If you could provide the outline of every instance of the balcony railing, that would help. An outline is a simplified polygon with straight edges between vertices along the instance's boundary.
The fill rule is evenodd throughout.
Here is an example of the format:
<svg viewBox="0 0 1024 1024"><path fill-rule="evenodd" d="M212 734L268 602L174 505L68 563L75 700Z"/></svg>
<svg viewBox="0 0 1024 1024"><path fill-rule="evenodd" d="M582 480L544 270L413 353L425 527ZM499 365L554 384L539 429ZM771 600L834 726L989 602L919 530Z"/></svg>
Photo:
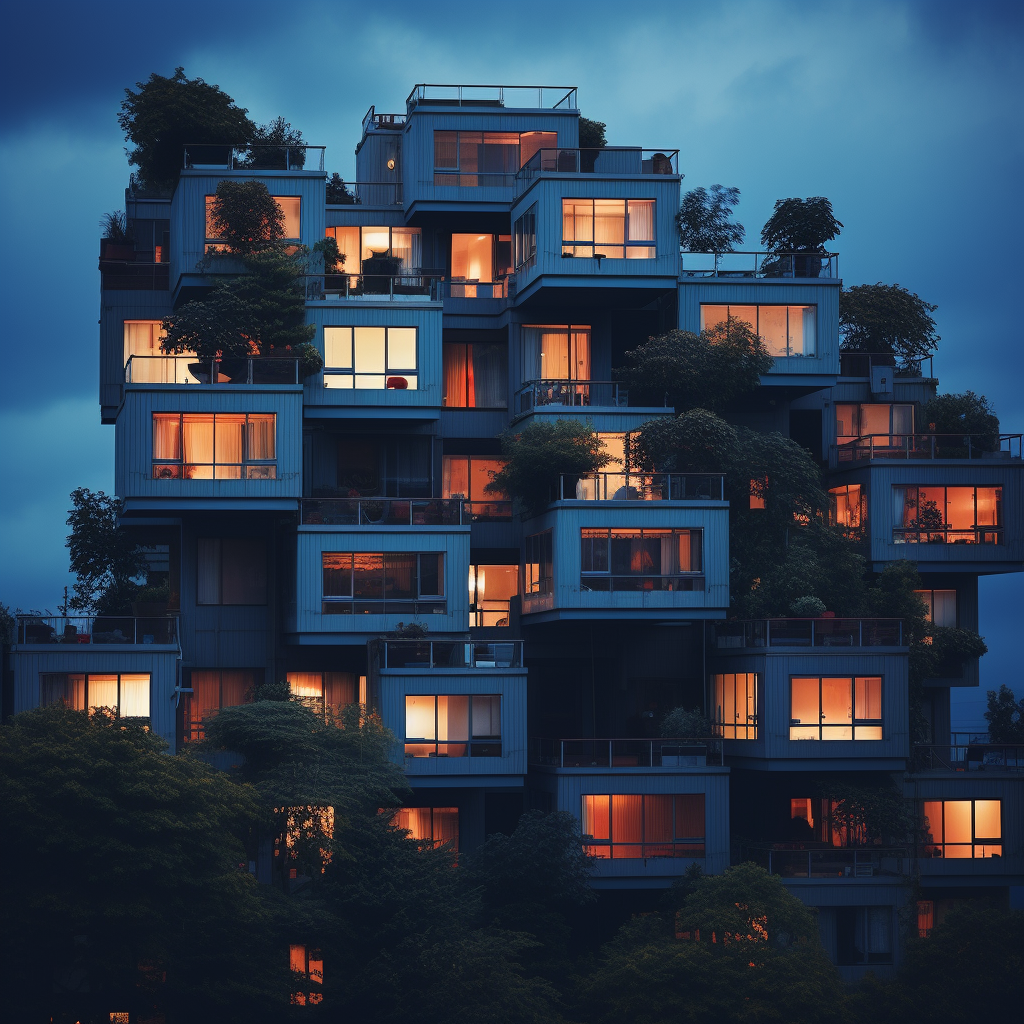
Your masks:
<svg viewBox="0 0 1024 1024"><path fill-rule="evenodd" d="M443 294L443 276L441 272L416 270L412 272L392 275L352 274L329 274L309 275L305 276L305 297L307 301L340 301L354 299L373 301L421 301L425 299L432 301L441 301Z"/></svg>
<svg viewBox="0 0 1024 1024"><path fill-rule="evenodd" d="M559 500L614 501L637 501L724 500L724 478L723 474L641 473L606 473L602 472L580 476L565 474L560 475Z"/></svg>
<svg viewBox="0 0 1024 1024"><path fill-rule="evenodd" d="M230 357L219 360L200 360L193 355L141 356L130 356L125 368L125 384L301 384L299 360L295 358L261 357Z"/></svg>
<svg viewBox="0 0 1024 1024"><path fill-rule="evenodd" d="M506 627L510 625L511 607L511 599L497 599L489 600L481 599L470 606L470 628Z"/></svg>
<svg viewBox="0 0 1024 1024"><path fill-rule="evenodd" d="M900 876L909 871L909 852L903 848L864 847L858 848L795 848L782 844L747 844L742 847L743 859L753 861L772 873L784 878L858 878L878 876Z"/></svg>
<svg viewBox="0 0 1024 1024"><path fill-rule="evenodd" d="M768 253L762 252L696 253L683 251L681 277L698 278L839 278L838 254L824 252L820 253Z"/></svg>
<svg viewBox="0 0 1024 1024"><path fill-rule="evenodd" d="M870 379L873 366L888 368L895 378L933 378L933 356L922 357L907 365L897 366L895 356L891 353L846 352L840 351L840 376Z"/></svg>
<svg viewBox="0 0 1024 1024"><path fill-rule="evenodd" d="M500 500L496 501L463 501L463 521L473 523L510 521L512 517L512 502L508 500Z"/></svg>
<svg viewBox="0 0 1024 1024"><path fill-rule="evenodd" d="M407 122L407 114L396 114L376 113L374 104L370 106L362 121L362 129L364 134L371 128L400 129Z"/></svg>
<svg viewBox="0 0 1024 1024"><path fill-rule="evenodd" d="M334 498L328 499L303 499L300 503L301 525L358 526L457 526L470 521L463 513L463 500L437 498L423 499L401 498Z"/></svg>
<svg viewBox="0 0 1024 1024"><path fill-rule="evenodd" d="M565 768L679 768L722 765L722 740L716 736L695 738L599 738L557 739L535 738L531 741L530 761L534 764Z"/></svg>
<svg viewBox="0 0 1024 1024"><path fill-rule="evenodd" d="M1020 460L1022 455L1022 434L983 435L979 434L929 434L871 434L848 439L832 447L832 465L876 459L920 460L950 459L959 460Z"/></svg>
<svg viewBox="0 0 1024 1024"><path fill-rule="evenodd" d="M503 299L508 298L508 289L509 277L503 277L497 281L485 282L470 280L460 280L454 279L444 283L444 296L452 298Z"/></svg>
<svg viewBox="0 0 1024 1024"><path fill-rule="evenodd" d="M176 644L178 640L178 621L176 617L92 616L47 616L19 615L17 621L17 640L18 644L125 645Z"/></svg>
<svg viewBox="0 0 1024 1024"><path fill-rule="evenodd" d="M638 175L645 174L678 175L678 149L642 149L638 147L605 147L584 149L548 148L538 150L515 174L515 196L522 194L535 179L546 173L591 174L609 176Z"/></svg>
<svg viewBox="0 0 1024 1024"><path fill-rule="evenodd" d="M355 182L346 182L346 186L352 193L355 205L378 206L403 206L403 185L402 181L362 182Z"/></svg>
<svg viewBox="0 0 1024 1024"><path fill-rule="evenodd" d="M610 407L623 407L628 405L628 390L615 382L585 381L562 379L530 380L516 391L514 401L515 414L522 414L535 408L549 405L575 407L597 406Z"/></svg>
<svg viewBox="0 0 1024 1024"><path fill-rule="evenodd" d="M893 529L893 544L937 544L960 545L982 545L987 546L1004 544L1004 531L1002 526L979 526L969 528L956 528L948 526L930 527L899 527Z"/></svg>
<svg viewBox="0 0 1024 1024"><path fill-rule="evenodd" d="M416 84L407 98L407 111L411 112L419 104L451 106L491 106L527 109L577 109L577 87L561 86L430 84Z"/></svg>
<svg viewBox="0 0 1024 1024"><path fill-rule="evenodd" d="M503 669L523 667L523 642L516 640L493 642L478 641L426 640L389 640L377 640L381 669L395 669L408 668L444 670L453 669Z"/></svg>
<svg viewBox="0 0 1024 1024"><path fill-rule="evenodd" d="M101 258L99 264L101 275L101 288L105 290L138 290L165 291L169 289L169 264L165 262L141 262L133 260L117 260Z"/></svg>
<svg viewBox="0 0 1024 1024"><path fill-rule="evenodd" d="M737 648L794 647L895 647L903 645L902 619L852 618L785 618L732 621L714 624L715 646L720 649Z"/></svg>
<svg viewBox="0 0 1024 1024"><path fill-rule="evenodd" d="M949 744L914 744L910 766L911 771L969 772L1024 772L1024 744L1002 743L991 743L986 735L977 736L953 733Z"/></svg>
<svg viewBox="0 0 1024 1024"><path fill-rule="evenodd" d="M183 167L187 169L218 170L247 170L324 171L324 157L325 147L306 145L247 145L243 146L198 144L190 144L184 147Z"/></svg>

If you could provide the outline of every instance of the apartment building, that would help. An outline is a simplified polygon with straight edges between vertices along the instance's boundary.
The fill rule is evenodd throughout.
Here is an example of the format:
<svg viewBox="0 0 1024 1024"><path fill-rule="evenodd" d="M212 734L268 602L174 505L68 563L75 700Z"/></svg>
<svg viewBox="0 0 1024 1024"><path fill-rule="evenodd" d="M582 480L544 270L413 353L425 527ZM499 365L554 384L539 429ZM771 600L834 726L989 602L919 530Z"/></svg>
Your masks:
<svg viewBox="0 0 1024 1024"><path fill-rule="evenodd" d="M730 316L749 321L769 344L775 364L735 422L791 435L821 460L840 522L861 534L873 572L902 557L918 562L934 622L978 629L978 575L1021 570L1024 559L1020 439L1006 438L999 452L947 451L916 417L938 383L925 369L897 374L891 357L839 353L839 258L682 254L675 219L680 200L679 152L665 147L580 149L576 89L416 85L399 114L366 113L357 147L352 202L328 203L323 148L284 149L260 167L228 145L187 148L173 195L125 191L134 243L101 248L100 413L116 435L116 489L162 598L123 618L24 618L13 654L15 711L58 699L146 718L174 751L201 738L204 717L248 699L255 684L282 679L314 708L366 702L380 712L415 795L400 818L415 836L474 848L491 832L510 830L524 806L577 815L600 890L664 888L694 863L715 874L740 858L762 862L820 914L823 942L848 976L895 966L906 914L927 930L950 900L1024 885L1022 779L1017 755L951 733L950 688L980 684L976 661L928 682L929 746L914 751L908 716L908 658L900 621L861 619L729 620L729 513L721 474L632 474L622 462L625 436L674 409L636 405L612 376L628 349L673 327L697 332ZM303 380L296 360L253 357L213 364L160 352L160 321L238 267L203 258L218 241L208 206L221 180L261 180L282 208L288 241L309 246L330 235L345 256L342 272L306 278L306 313L325 366ZM540 513L524 519L485 485L500 464L499 433L562 417L588 422L619 462L588 478L567 477ZM897 849L860 845L834 827L816 782L835 776L867 784L895 777L932 829L931 842ZM714 737L660 737L660 719L676 706L703 707L714 724ZM925 498L944 510L939 523L915 518ZM409 622L428 629L422 640L388 637Z"/></svg>

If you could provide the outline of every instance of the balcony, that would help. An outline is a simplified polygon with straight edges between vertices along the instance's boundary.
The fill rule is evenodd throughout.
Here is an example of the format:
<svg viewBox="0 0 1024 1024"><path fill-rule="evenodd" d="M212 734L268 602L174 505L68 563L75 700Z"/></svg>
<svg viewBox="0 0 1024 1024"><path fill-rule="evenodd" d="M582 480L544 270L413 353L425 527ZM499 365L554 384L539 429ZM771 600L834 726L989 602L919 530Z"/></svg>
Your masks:
<svg viewBox="0 0 1024 1024"><path fill-rule="evenodd" d="M558 86L429 84L416 84L406 100L408 114L418 106L469 107L473 108L490 107L521 109L558 109L577 110L577 87Z"/></svg>
<svg viewBox="0 0 1024 1024"><path fill-rule="evenodd" d="M407 114L392 114L376 113L374 104L370 106L362 121L362 129L364 134L370 130L401 130L407 120Z"/></svg>
<svg viewBox="0 0 1024 1024"><path fill-rule="evenodd" d="M606 147L597 149L546 148L537 151L516 173L514 179L514 197L519 198L535 180L544 174L591 174L609 177L620 177L628 175L678 175L678 149L642 149L638 147Z"/></svg>
<svg viewBox="0 0 1024 1024"><path fill-rule="evenodd" d="M770 253L760 252L696 253L683 251L681 255L682 265L681 274L683 278L763 279L798 279L839 278L838 253Z"/></svg>
<svg viewBox="0 0 1024 1024"><path fill-rule="evenodd" d="M472 519L466 513L462 499L357 498L331 498L327 499L303 499L300 504L300 523L305 526L365 526L370 527L399 526L457 526L470 523ZM492 505L501 503L477 503Z"/></svg>
<svg viewBox="0 0 1024 1024"><path fill-rule="evenodd" d="M577 408L593 406L619 408L628 406L628 390L616 382L588 381L562 379L530 380L515 392L513 407L514 415L522 415L542 406L560 406Z"/></svg>
<svg viewBox="0 0 1024 1024"><path fill-rule="evenodd" d="M241 146L198 144L189 144L184 147L183 169L222 171L302 171L324 173L324 147L307 145L282 146L278 145L257 145Z"/></svg>
<svg viewBox="0 0 1024 1024"><path fill-rule="evenodd" d="M523 665L523 641L482 642L407 640L380 640L378 644L381 670L427 669L446 672L455 669L493 670L521 669Z"/></svg>
<svg viewBox="0 0 1024 1024"><path fill-rule="evenodd" d="M116 259L100 258L99 269L101 273L101 289L115 291L168 291L170 286L169 264L165 262L153 262L134 259ZM150 253L140 254L149 257Z"/></svg>
<svg viewBox="0 0 1024 1024"><path fill-rule="evenodd" d="M842 464L880 460L929 460L1020 461L1022 456L1022 434L1001 434L996 441L997 447L993 447L991 435L965 434L930 434L874 434L855 437L833 446L830 455L830 465L833 469Z"/></svg>
<svg viewBox="0 0 1024 1024"><path fill-rule="evenodd" d="M840 352L840 376L860 378L868 380L872 377L872 370L876 367L890 370L895 378L908 380L919 379L934 379L933 366L933 356L924 357L909 365L897 367L895 356L891 353Z"/></svg>
<svg viewBox="0 0 1024 1024"><path fill-rule="evenodd" d="M531 764L560 768L601 768L608 769L631 768L656 768L673 769L722 765L722 740L716 737L701 738L678 738L556 739L534 738L531 744L530 759Z"/></svg>
<svg viewBox="0 0 1024 1024"><path fill-rule="evenodd" d="M714 646L719 649L790 647L812 648L817 647L898 647L903 645L902 619L824 618L785 618L723 622L714 624Z"/></svg>
<svg viewBox="0 0 1024 1024"><path fill-rule="evenodd" d="M64 644L69 645L175 645L178 641L178 621L176 617L90 616L49 616L19 615L17 619L17 643L28 645Z"/></svg>
<svg viewBox="0 0 1024 1024"><path fill-rule="evenodd" d="M817 848L797 848L791 844L745 844L742 848L742 858L758 864L773 874L790 879L845 879L883 876L898 877L908 873L910 859L907 849L874 847L850 848L823 847Z"/></svg>
<svg viewBox="0 0 1024 1024"><path fill-rule="evenodd" d="M344 301L355 300L372 302L389 301L440 301L443 296L444 275L440 272L417 270L410 273L391 275L347 274L329 274L307 275L305 279L305 301Z"/></svg>
<svg viewBox="0 0 1024 1024"><path fill-rule="evenodd" d="M658 473L595 473L585 476L561 474L557 500L612 501L645 501L724 500L724 474Z"/></svg>
<svg viewBox="0 0 1024 1024"><path fill-rule="evenodd" d="M298 359L271 357L240 357L201 361L194 355L137 356L130 356L125 368L125 384L242 384L293 385L302 383Z"/></svg>
<svg viewBox="0 0 1024 1024"><path fill-rule="evenodd" d="M991 743L986 734L976 735L961 733L952 733L949 744L914 744L910 768L911 772L1007 772L1024 773L1024 744L1011 744Z"/></svg>

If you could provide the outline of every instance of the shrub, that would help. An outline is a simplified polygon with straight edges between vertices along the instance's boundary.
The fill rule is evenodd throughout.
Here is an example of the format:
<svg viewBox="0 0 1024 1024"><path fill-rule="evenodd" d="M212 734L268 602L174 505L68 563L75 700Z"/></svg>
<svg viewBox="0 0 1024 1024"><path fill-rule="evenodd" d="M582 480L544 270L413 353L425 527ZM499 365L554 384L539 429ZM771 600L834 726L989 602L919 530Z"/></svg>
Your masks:
<svg viewBox="0 0 1024 1024"><path fill-rule="evenodd" d="M993 451L999 449L999 420L985 397L970 391L962 393L937 395L920 409L921 424L929 431L939 435L959 435L961 439L947 438L946 443L968 447L966 438L969 434L971 447L985 451Z"/></svg>
<svg viewBox="0 0 1024 1024"><path fill-rule="evenodd" d="M706 737L712 735L712 724L700 708L687 709L683 707L678 707L667 713L661 722L661 735L667 737L691 738L696 737Z"/></svg>
<svg viewBox="0 0 1024 1024"><path fill-rule="evenodd" d="M804 618L820 617L826 611L826 607L823 601L816 597L812 596L804 596L798 598L791 602L790 607L790 611L794 616Z"/></svg>
<svg viewBox="0 0 1024 1024"><path fill-rule="evenodd" d="M843 226L834 216L830 201L824 197L812 197L807 199L793 198L776 201L773 213L761 231L761 241L769 253L816 252L823 251L824 243L837 237Z"/></svg>
<svg viewBox="0 0 1024 1024"><path fill-rule="evenodd" d="M840 329L843 336L842 350L894 354L903 368L915 367L920 359L934 352L940 339L931 313L938 308L897 284L885 285L880 282L873 285L859 285L842 291L840 297Z"/></svg>

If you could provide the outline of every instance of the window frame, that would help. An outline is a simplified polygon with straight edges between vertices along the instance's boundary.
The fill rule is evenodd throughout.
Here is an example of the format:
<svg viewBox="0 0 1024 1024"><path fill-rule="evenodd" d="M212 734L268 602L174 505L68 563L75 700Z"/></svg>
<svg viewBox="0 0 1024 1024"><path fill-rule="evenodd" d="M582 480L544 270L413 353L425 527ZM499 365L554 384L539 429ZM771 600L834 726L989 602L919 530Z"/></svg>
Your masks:
<svg viewBox="0 0 1024 1024"><path fill-rule="evenodd" d="M206 253L222 251L221 247L227 243L223 237L210 233L216 225L211 209L213 202L216 198L216 194L206 194L204 210L204 249ZM287 217L279 201L283 199L298 201L298 219L299 234L292 236L283 236L281 241L291 244L301 244L302 216L302 197L300 193L291 195L271 195L286 221Z"/></svg>
<svg viewBox="0 0 1024 1024"><path fill-rule="evenodd" d="M460 758L465 757L502 757L504 752L502 741L503 713L503 701L501 693L447 694L405 694L405 716L402 739L405 758L416 760L432 757ZM439 699L452 697L467 698L466 740L443 739L439 738ZM434 713L433 737L417 737L408 735L408 702L410 698L417 699L433 699ZM498 701L498 722L499 730L497 734L474 734L473 700ZM463 753L453 752L453 748L463 748Z"/></svg>
<svg viewBox="0 0 1024 1024"><path fill-rule="evenodd" d="M524 132L512 131L505 132L499 131L449 129L435 129L432 136L432 154L433 186L438 187L460 187L512 188L517 171L522 167L521 154L521 138ZM498 171L463 171L461 163L463 135L481 135L480 147L487 145L486 137L508 137L516 135L514 169ZM438 150L436 137L440 134L449 134L454 136L455 166L438 166L437 161ZM510 148L510 144L491 143L506 148ZM462 178L473 179L464 182Z"/></svg>
<svg viewBox="0 0 1024 1024"><path fill-rule="evenodd" d="M818 303L700 303L700 331L706 330L705 309L709 307L725 308L727 320L731 318L748 323L743 317L735 317L729 312L734 306L748 308L752 306L757 310L757 322L754 326L755 331L764 341L760 328L760 309L765 308L783 308L787 309L786 342L786 353L771 352L774 358L818 358ZM790 310L794 308L805 309L813 309L814 336L812 350L797 352L790 351L790 340L792 336L789 326ZM807 348L805 338L804 347Z"/></svg>
<svg viewBox="0 0 1024 1024"><path fill-rule="evenodd" d="M243 413L213 412L194 413L155 411L151 415L151 453L152 479L160 480L215 481L238 480L236 481L277 480L277 412ZM212 417L213 429L211 439L213 462L190 462L186 460L184 431L186 418L191 417ZM244 416L241 434L242 440L241 463L217 462L217 419ZM249 457L251 417L258 417L262 420L270 419L274 457L270 459L257 459ZM177 417L177 450L181 453L178 459L157 458L157 422L163 420L170 420ZM209 466L212 476L187 475L189 469L193 469ZM217 476L218 467L238 468L238 476Z"/></svg>
<svg viewBox="0 0 1024 1024"><path fill-rule="evenodd" d="M266 607L269 603L268 570L268 555L266 539L262 537L197 537L196 542L196 603L198 607ZM251 588L260 592L256 596L262 599L242 602L225 602L225 575L224 544L225 540L230 544L243 544L259 545L261 549L262 575L262 587ZM204 543L216 545L217 601L201 600L200 595L202 572L199 564L202 557ZM257 565L254 551L248 564Z"/></svg>
<svg viewBox="0 0 1024 1024"><path fill-rule="evenodd" d="M893 524L893 544L945 544L1002 545L1004 541L1003 484L950 485L934 484L892 484L892 490L894 496L893 509L895 513L895 492L902 491L902 512L897 518L901 521ZM907 514L912 506L916 520L921 504L920 493L921 489L934 491L943 489L942 526L934 527L907 525ZM972 494L973 516L974 522L971 527L955 528L948 523L949 491L970 490ZM978 524L978 493L980 489L996 491L994 497L996 525ZM914 506L907 504L912 491Z"/></svg>
<svg viewBox="0 0 1024 1024"><path fill-rule="evenodd" d="M505 410L508 406L508 346L501 341L444 341L442 345L442 377L443 383L442 408L453 409ZM474 367L474 374L478 364L473 362L475 346L490 346L499 351L498 364L501 368L502 380L497 404L483 404L476 400L476 389L474 385L473 401L470 403L469 386L469 366ZM450 354L454 348L465 349L464 358L467 369L464 375L464 393L453 401L448 392L450 377Z"/></svg>
<svg viewBox="0 0 1024 1024"><path fill-rule="evenodd" d="M851 532L860 532L867 524L867 483L851 483L828 488L829 502L829 512L832 525ZM839 517L839 501L840 497L845 497L847 510L852 521L848 523L841 523ZM850 499L853 490L857 491L857 502L852 506Z"/></svg>
<svg viewBox="0 0 1024 1024"><path fill-rule="evenodd" d="M397 809L391 817L391 823L412 833L413 830L396 823L402 812L430 810L430 837L417 837L410 834L409 839L416 842L429 842L434 849L438 848L448 841L452 842L457 851L460 840L460 815L458 806L432 806L426 807L405 807ZM454 815L454 839L446 840L438 837L439 830L436 826L435 814L441 812Z"/></svg>
<svg viewBox="0 0 1024 1024"><path fill-rule="evenodd" d="M899 438L907 436L908 432L898 432L893 429L894 412L897 408L902 409L910 408L912 430L908 434L915 434L917 411L915 403L909 402L866 402L836 401L834 407L837 445L843 445L851 443L859 437L868 436L862 429L863 409L869 406L887 406L889 410L889 429L881 434L887 434L891 437ZM851 434L840 434L840 408L850 408L855 409L857 419L855 432Z"/></svg>
<svg viewBox="0 0 1024 1024"><path fill-rule="evenodd" d="M204 717L211 717L227 707L239 706L251 702L251 698L243 700L237 704L224 704L224 675L229 672L249 676L247 694L251 693L261 682L264 674L262 669L210 669L194 668L189 671L189 683L190 691L184 695L186 699L181 702L182 744L201 741L205 738ZM217 674L218 704L216 708L195 708L195 677L197 673Z"/></svg>
<svg viewBox="0 0 1024 1024"><path fill-rule="evenodd" d="M959 626L960 620L960 605L958 591L954 588L945 588L916 589L914 593L921 597L927 608L927 622L934 624L935 594L953 594L953 600L954 618L953 627Z"/></svg>
<svg viewBox="0 0 1024 1024"><path fill-rule="evenodd" d="M562 196L561 201L561 255L588 258L597 256L619 259L657 259L657 200L652 197L602 199L591 197L580 197ZM623 243L596 242L597 202L623 204ZM565 239L566 203L578 204L591 203L590 210L591 239ZM631 239L630 234L630 207L631 203L651 203L650 221L654 237L647 239ZM642 253L635 252L630 255L629 250L648 250ZM608 252L602 250L621 250L621 254L617 252Z"/></svg>
<svg viewBox="0 0 1024 1024"><path fill-rule="evenodd" d="M324 326L324 356L323 379L325 388L364 391L396 390L405 391L419 391L420 334L418 326L386 325L382 326L329 324ZM356 367L357 346L356 337L359 330L375 331L384 330L384 369L380 371L359 371ZM392 330L413 331L415 364L411 367L391 366L390 359ZM349 367L333 366L328 364L328 333L349 331ZM381 378L384 386L359 385L359 378ZM341 337L330 345L346 345ZM398 379L406 382L404 387L397 383Z"/></svg>
<svg viewBox="0 0 1024 1024"><path fill-rule="evenodd" d="M760 721L759 694L761 685L760 674L754 672L712 673L712 684L714 688L714 707L712 724L715 734L725 739L748 741L757 740ZM734 718L731 723L726 721L725 712L728 681L732 678ZM740 725L739 709L741 677L744 681L743 692L743 706L748 709Z"/></svg>
<svg viewBox="0 0 1024 1024"><path fill-rule="evenodd" d="M100 709L109 705L91 705L89 701L89 678L116 677L116 688L117 698L116 707L110 708L115 713L115 717L142 721L151 719L153 702L151 672L56 672L40 673L39 680L40 706L48 706L55 703L63 703L74 710L87 711L90 716ZM147 681L147 713L143 715L122 715L121 711L122 699L122 677L144 677ZM61 680L61 685L66 693L55 699L51 698L43 702L44 690L47 686L52 687L57 679ZM75 700L73 679L82 678L82 707L78 707Z"/></svg>
<svg viewBox="0 0 1024 1024"><path fill-rule="evenodd" d="M321 551L321 615L348 614L447 614L447 605L445 572L447 561L445 552L355 551ZM387 559L416 557L416 596L409 598L368 598L355 596L355 560L356 556L367 557L378 557L382 560L381 573L381 588L385 586L388 572ZM350 558L349 577L349 595L327 595L327 571L346 572L345 566L328 567L325 563L326 558L346 558ZM435 595L424 593L421 589L425 577L423 558L436 558L438 586L441 592Z"/></svg>
<svg viewBox="0 0 1024 1024"><path fill-rule="evenodd" d="M839 966L873 966L893 963L895 938L893 926L894 920L893 908L889 906L848 906L836 908L836 961ZM871 914L884 911L887 917L887 949L880 951L871 950L872 939Z"/></svg>
<svg viewBox="0 0 1024 1024"><path fill-rule="evenodd" d="M582 592L692 592L705 590L704 551L704 531L702 527L655 527L651 528L631 527L580 527L580 587ZM612 544L616 534L638 534L642 544L647 535L660 538L670 534L676 553L683 534L687 535L691 558L695 552L699 553L700 569L679 570L671 574L640 572L614 573ZM604 555L605 569L585 569L588 559L587 544L598 542L598 534L604 534L607 542ZM632 586L615 586L616 580L639 584ZM591 547L589 562L593 565L596 548ZM601 587L592 585L606 580L609 586Z"/></svg>
<svg viewBox="0 0 1024 1024"><path fill-rule="evenodd" d="M586 828L591 815L607 814L602 831L606 832L606 838L583 832L583 844L586 852L600 859L617 860L702 858L706 857L707 833L707 799L705 793L639 794L624 793L581 794L580 815L581 831ZM638 841L615 841L615 797L640 797L640 836ZM672 841L647 840L648 801L671 800L672 828ZM704 833L700 836L678 836L680 829L677 799L700 798ZM607 801L607 809L587 810L587 802L603 799ZM663 852L667 847L671 852Z"/></svg>
<svg viewBox="0 0 1024 1024"><path fill-rule="evenodd" d="M537 252L537 210L538 204L535 202L515 220L513 227L513 268L516 273L527 268L535 263Z"/></svg>
<svg viewBox="0 0 1024 1024"><path fill-rule="evenodd" d="M793 742L880 742L886 738L885 711L885 675L857 675L849 677L834 675L813 676L802 674L794 674L789 676L789 705L790 709L789 740ZM823 710L823 682L827 680L845 680L849 682L850 716L848 724L836 725L822 722ZM813 724L805 723L793 717L794 686L795 680L816 680L818 685L818 722ZM877 719L857 718L857 685L859 681L869 681L878 680L878 700L881 717ZM837 737L824 734L824 730L847 729L851 732L850 737ZM857 736L858 730L877 729L881 735ZM818 736L794 735L794 731L816 729Z"/></svg>
<svg viewBox="0 0 1024 1024"><path fill-rule="evenodd" d="M547 594L553 593L553 531L549 529L524 537L524 551L522 592L524 596ZM546 566L547 574L543 574Z"/></svg>
<svg viewBox="0 0 1024 1024"><path fill-rule="evenodd" d="M1003 799L978 798L948 799L939 798L934 800L921 800L921 822L929 839L923 840L921 854L923 858L956 860L969 859L1002 859L1004 842ZM971 840L966 843L947 842L945 838L946 824L946 804L958 804L967 803L971 804ZM978 803L993 803L998 805L999 836L979 837L977 827L977 807ZM938 842L934 840L934 825L927 812L927 806L936 804L941 805L941 836ZM948 848L963 849L970 848L970 857L950 857L946 852ZM983 851L980 855L976 852L979 848Z"/></svg>

